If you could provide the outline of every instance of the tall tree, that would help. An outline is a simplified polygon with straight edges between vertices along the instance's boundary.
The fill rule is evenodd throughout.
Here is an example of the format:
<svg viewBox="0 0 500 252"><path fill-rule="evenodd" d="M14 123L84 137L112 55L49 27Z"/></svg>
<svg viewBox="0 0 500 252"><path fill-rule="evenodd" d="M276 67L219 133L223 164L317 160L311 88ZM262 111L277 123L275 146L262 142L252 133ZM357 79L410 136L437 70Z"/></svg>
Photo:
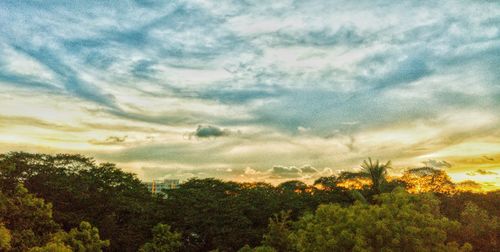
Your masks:
<svg viewBox="0 0 500 252"><path fill-rule="evenodd" d="M409 192L416 193L432 192L446 194L451 194L455 193L455 186L448 175L444 171L429 167L421 167L419 168L415 168L405 171L401 179L402 181L406 183L406 188Z"/></svg>
<svg viewBox="0 0 500 252"><path fill-rule="evenodd" d="M371 181L371 187L373 191L377 194L381 193L382 191L382 186L387 182L386 178L387 172L387 170L391 168L391 161L387 161L385 164L381 163L377 159L374 163L371 158L368 158L368 161L364 160L361 166L362 168L362 173L364 173Z"/></svg>

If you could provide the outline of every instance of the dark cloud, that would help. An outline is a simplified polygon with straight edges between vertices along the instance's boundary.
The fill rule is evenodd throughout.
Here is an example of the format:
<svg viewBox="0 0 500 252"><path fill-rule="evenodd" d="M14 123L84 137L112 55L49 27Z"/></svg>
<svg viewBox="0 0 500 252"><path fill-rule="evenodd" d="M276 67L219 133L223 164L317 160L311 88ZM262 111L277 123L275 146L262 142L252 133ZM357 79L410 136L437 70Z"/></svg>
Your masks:
<svg viewBox="0 0 500 252"><path fill-rule="evenodd" d="M430 75L433 73L428 63L432 61L430 53L425 51L416 52L412 51L406 55L402 55L391 52L386 52L367 57L357 66L365 73L357 78L362 85L368 86L374 89L381 89L390 87L401 84L408 84Z"/></svg>
<svg viewBox="0 0 500 252"><path fill-rule="evenodd" d="M304 173L317 173L318 171L317 169L311 166L304 166L300 168L301 172Z"/></svg>
<svg viewBox="0 0 500 252"><path fill-rule="evenodd" d="M300 169L293 166L289 167L281 166L275 166L271 168L269 172L272 178L297 178L301 177L301 171Z"/></svg>
<svg viewBox="0 0 500 252"><path fill-rule="evenodd" d="M131 72L135 77L140 78L150 78L157 72L153 67L155 66L156 62L148 60L141 60L134 64L134 65L131 71Z"/></svg>
<svg viewBox="0 0 500 252"><path fill-rule="evenodd" d="M422 55L416 56L412 55L398 64L398 66L381 79L380 78L379 83L383 86L388 86L403 83L407 84L420 79L433 73L428 65L428 59Z"/></svg>
<svg viewBox="0 0 500 252"><path fill-rule="evenodd" d="M105 52L101 52L96 50L91 51L93 52L87 54L87 55L82 56L83 60L83 63L88 66L92 66L98 69L105 70L109 69L109 68L114 62L118 61L117 57L113 55L106 54Z"/></svg>
<svg viewBox="0 0 500 252"><path fill-rule="evenodd" d="M307 165L306 165L299 168L294 166L273 166L268 172L269 176L274 179L281 178L299 178L308 175L310 176L319 174L319 171L315 168L311 166Z"/></svg>
<svg viewBox="0 0 500 252"><path fill-rule="evenodd" d="M344 145L351 151L357 151L356 142L356 140L354 136L348 136L349 141Z"/></svg>
<svg viewBox="0 0 500 252"><path fill-rule="evenodd" d="M89 140L89 143L96 145L115 145L120 144L125 142L128 136L119 137L117 136L110 136L103 140L97 140L93 139Z"/></svg>
<svg viewBox="0 0 500 252"><path fill-rule="evenodd" d="M470 176L483 175L498 175L498 173L491 171L481 169L477 169L476 171L465 173Z"/></svg>
<svg viewBox="0 0 500 252"><path fill-rule="evenodd" d="M435 160L429 159L429 160L422 162L426 167L439 168L448 168L452 167L452 164L444 160Z"/></svg>
<svg viewBox="0 0 500 252"><path fill-rule="evenodd" d="M140 6L147 7L158 7L156 6L161 5L165 2L164 1L154 0L134 0L135 3Z"/></svg>
<svg viewBox="0 0 500 252"><path fill-rule="evenodd" d="M227 129L223 129L216 126L206 125L199 125L195 131L189 134L190 138L192 136L198 138L214 138L228 136L234 133L231 130Z"/></svg>

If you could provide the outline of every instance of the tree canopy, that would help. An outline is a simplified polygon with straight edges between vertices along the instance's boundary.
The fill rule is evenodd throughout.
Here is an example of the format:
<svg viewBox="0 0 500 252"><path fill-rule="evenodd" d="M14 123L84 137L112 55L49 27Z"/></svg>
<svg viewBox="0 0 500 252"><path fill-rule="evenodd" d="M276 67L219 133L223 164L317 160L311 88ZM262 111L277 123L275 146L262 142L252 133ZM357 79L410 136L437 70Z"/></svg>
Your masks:
<svg viewBox="0 0 500 252"><path fill-rule="evenodd" d="M426 251L448 251L458 248L456 243L447 243L447 232L458 228L460 223L449 220L439 214L438 201L430 195L411 195L399 189L391 193L382 194L376 197L377 204L369 205L358 202L348 207L343 207L337 204L321 205L314 214L307 214L298 221L295 229L290 236L295 245L296 251ZM467 244L460 249L466 251L471 247Z"/></svg>
<svg viewBox="0 0 500 252"><path fill-rule="evenodd" d="M475 251L489 251L498 246L498 219L500 215L500 191L485 193L458 190L444 171L428 167L409 169L400 177L390 177L386 174L391 162L382 163L369 159L363 163L361 172L346 172L317 179L312 186L298 180L287 181L276 186L265 183L238 183L210 178L202 179L193 178L162 194L154 194L133 174L124 172L113 164L105 163L98 164L93 159L78 155L51 155L15 152L0 155L0 250L21 251L174 251L349 251L413 251L417 248L454 251L468 251L471 243Z"/></svg>

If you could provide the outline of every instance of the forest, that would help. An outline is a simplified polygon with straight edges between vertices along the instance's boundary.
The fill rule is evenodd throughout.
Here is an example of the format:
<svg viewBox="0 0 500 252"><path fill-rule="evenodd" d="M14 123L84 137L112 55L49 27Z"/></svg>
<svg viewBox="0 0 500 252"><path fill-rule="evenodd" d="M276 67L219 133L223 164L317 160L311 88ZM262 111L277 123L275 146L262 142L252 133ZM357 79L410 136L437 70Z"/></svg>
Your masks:
<svg viewBox="0 0 500 252"><path fill-rule="evenodd" d="M134 174L125 172L110 163L98 163L91 158L79 155L60 154L54 155L12 152L0 155L0 251L224 251L259 252L306 251L494 251L500 247L500 191L478 191L473 182L453 183L445 171L428 167L419 167L407 170L400 176L389 176L390 162L383 163L369 159L362 161L360 172L344 172L335 176L318 178L311 186L295 180L285 182L276 186L265 183L239 183L211 178L202 179L194 178L182 183L178 188L154 194Z"/></svg>

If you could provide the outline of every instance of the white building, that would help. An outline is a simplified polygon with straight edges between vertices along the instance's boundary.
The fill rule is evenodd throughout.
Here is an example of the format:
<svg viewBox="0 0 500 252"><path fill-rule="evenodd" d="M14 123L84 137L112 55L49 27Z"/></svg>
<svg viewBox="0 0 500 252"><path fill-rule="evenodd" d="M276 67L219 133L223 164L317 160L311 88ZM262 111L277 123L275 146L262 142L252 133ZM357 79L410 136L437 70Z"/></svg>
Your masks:
<svg viewBox="0 0 500 252"><path fill-rule="evenodd" d="M174 189L178 188L178 187L180 183L178 179L165 179L163 180L154 180L151 182L146 182L147 187L148 185L148 190L154 193L162 192L164 190Z"/></svg>

